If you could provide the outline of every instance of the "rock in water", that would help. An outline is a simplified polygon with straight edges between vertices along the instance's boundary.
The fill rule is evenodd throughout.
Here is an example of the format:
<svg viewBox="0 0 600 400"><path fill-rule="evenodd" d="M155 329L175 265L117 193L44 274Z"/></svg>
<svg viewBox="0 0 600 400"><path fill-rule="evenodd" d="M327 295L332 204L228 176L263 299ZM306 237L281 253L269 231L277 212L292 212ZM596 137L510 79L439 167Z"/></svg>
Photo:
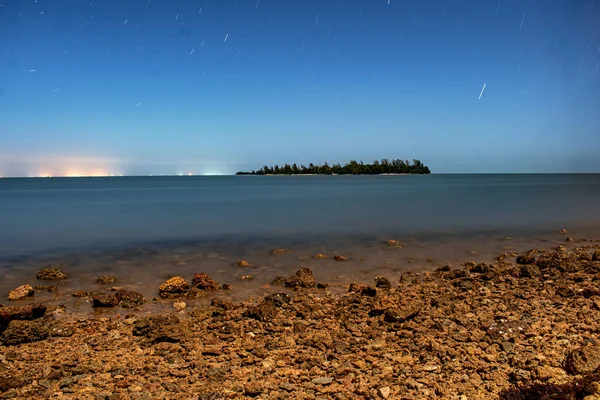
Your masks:
<svg viewBox="0 0 600 400"><path fill-rule="evenodd" d="M133 308L144 304L146 301L142 294L136 291L126 290L121 289L116 292L115 296L120 306L126 308Z"/></svg>
<svg viewBox="0 0 600 400"><path fill-rule="evenodd" d="M116 277L112 276L102 276L98 278L97 277L96 283L101 284L113 284L117 282L117 281Z"/></svg>
<svg viewBox="0 0 600 400"><path fill-rule="evenodd" d="M173 303L173 307L177 312L184 310L186 307L187 306L185 302L177 302Z"/></svg>
<svg viewBox="0 0 600 400"><path fill-rule="evenodd" d="M51 268L46 268L39 271L36 275L37 279L44 280L56 280L67 279L68 275L64 272L58 268L50 267Z"/></svg>
<svg viewBox="0 0 600 400"><path fill-rule="evenodd" d="M161 298L165 298L178 297L186 294L190 290L190 285L186 282L184 278L180 276L176 276L165 281L159 288L159 293Z"/></svg>
<svg viewBox="0 0 600 400"><path fill-rule="evenodd" d="M348 258L344 256L338 255L337 255L333 258L337 261L348 261Z"/></svg>
<svg viewBox="0 0 600 400"><path fill-rule="evenodd" d="M34 290L32 286L27 284L19 287L9 292L8 296L8 300L14 301L15 300L21 300L33 295L34 294Z"/></svg>
<svg viewBox="0 0 600 400"><path fill-rule="evenodd" d="M284 248L279 248L274 250L270 253L275 254L283 254L289 252L289 250Z"/></svg>
<svg viewBox="0 0 600 400"><path fill-rule="evenodd" d="M584 346L574 350L567 356L566 365L568 373L575 375L590 373L596 370L600 365L600 346Z"/></svg>
<svg viewBox="0 0 600 400"><path fill-rule="evenodd" d="M315 259L327 259L327 255L323 254L319 253L321 254L316 254L316 255L312 257Z"/></svg>
<svg viewBox="0 0 600 400"><path fill-rule="evenodd" d="M39 341L46 339L48 336L48 327L40 321L13 320L2 334L0 340L3 344L8 346Z"/></svg>
<svg viewBox="0 0 600 400"><path fill-rule="evenodd" d="M114 295L101 294L99 295L92 296L92 301L93 299L92 305L95 309L96 308L115 307L118 303L118 298Z"/></svg>
<svg viewBox="0 0 600 400"><path fill-rule="evenodd" d="M196 273L193 278L192 285L198 289L203 290L217 290L220 286L218 282L208 275L204 273Z"/></svg>
<svg viewBox="0 0 600 400"><path fill-rule="evenodd" d="M312 272L309 268L302 268L296 272L296 274L286 279L285 282L286 287L295 288L312 288L316 286L316 280Z"/></svg>

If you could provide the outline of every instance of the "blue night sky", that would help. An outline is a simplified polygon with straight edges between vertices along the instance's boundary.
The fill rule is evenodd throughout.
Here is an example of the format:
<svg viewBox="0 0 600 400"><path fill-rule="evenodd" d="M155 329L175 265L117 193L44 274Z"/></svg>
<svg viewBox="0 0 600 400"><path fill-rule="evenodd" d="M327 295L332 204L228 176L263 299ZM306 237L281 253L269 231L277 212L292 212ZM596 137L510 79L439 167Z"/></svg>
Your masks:
<svg viewBox="0 0 600 400"><path fill-rule="evenodd" d="M174 0L0 0L0 176L26 175L228 173L274 163L345 162L351 159L370 161L376 158L420 159L435 172L600 172L600 1L566 0Z"/></svg>

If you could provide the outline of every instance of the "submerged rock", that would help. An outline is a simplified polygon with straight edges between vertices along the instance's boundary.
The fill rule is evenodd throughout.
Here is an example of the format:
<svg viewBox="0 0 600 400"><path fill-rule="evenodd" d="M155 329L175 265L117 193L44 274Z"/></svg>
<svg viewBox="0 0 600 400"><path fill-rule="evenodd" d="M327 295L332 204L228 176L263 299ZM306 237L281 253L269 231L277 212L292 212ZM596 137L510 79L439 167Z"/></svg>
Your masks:
<svg viewBox="0 0 600 400"><path fill-rule="evenodd" d="M314 255L313 258L318 260L322 259L326 259L328 258L327 255L319 253L319 254Z"/></svg>
<svg viewBox="0 0 600 400"><path fill-rule="evenodd" d="M309 268L302 268L297 271L294 275L286 279L285 282L286 287L295 288L313 288L316 284L316 280L312 272Z"/></svg>
<svg viewBox="0 0 600 400"><path fill-rule="evenodd" d="M348 261L348 258L344 256L338 255L337 255L334 257L335 261Z"/></svg>
<svg viewBox="0 0 600 400"><path fill-rule="evenodd" d="M25 299L30 296L34 296L34 290L32 286L28 284L25 284L15 289L10 291L7 297L8 299L12 301Z"/></svg>
<svg viewBox="0 0 600 400"><path fill-rule="evenodd" d="M180 276L176 276L165 281L159 288L159 294L161 298L168 298L181 296L186 294L190 288L189 284L184 278Z"/></svg>
<svg viewBox="0 0 600 400"><path fill-rule="evenodd" d="M187 306L185 302L179 301L181 302L175 302L173 303L173 307L177 312L184 310L186 307Z"/></svg>
<svg viewBox="0 0 600 400"><path fill-rule="evenodd" d="M51 268L45 268L39 271L36 275L37 279L44 280L59 280L66 279L69 277L66 273L59 269L54 267L49 267Z"/></svg>
<svg viewBox="0 0 600 400"><path fill-rule="evenodd" d="M96 279L96 283L101 284L113 284L117 282L117 278L113 276L102 276Z"/></svg>
<svg viewBox="0 0 600 400"><path fill-rule="evenodd" d="M144 304L146 301L142 294L136 291L128 290L122 290L117 291L114 295L118 302L121 307L128 308L133 308Z"/></svg>
<svg viewBox="0 0 600 400"><path fill-rule="evenodd" d="M118 303L119 302L116 296L114 295L102 294L98 294L100 295L96 295L92 296L92 307L96 308L100 308L115 307Z"/></svg>
<svg viewBox="0 0 600 400"><path fill-rule="evenodd" d="M8 346L39 341L46 339L48 336L48 328L42 321L16 320L10 322L7 328L0 337L0 341L5 345Z"/></svg>
<svg viewBox="0 0 600 400"><path fill-rule="evenodd" d="M204 273L196 273L193 278L192 285L198 289L203 290L217 290L220 286L218 282L208 275Z"/></svg>
<svg viewBox="0 0 600 400"><path fill-rule="evenodd" d="M79 290L73 293L72 294L73 297L77 297L79 298L83 297L87 297L91 294L87 292L82 290Z"/></svg>
<svg viewBox="0 0 600 400"><path fill-rule="evenodd" d="M237 266L242 267L249 267L250 265L250 263L249 262L245 260L242 260L237 262Z"/></svg>

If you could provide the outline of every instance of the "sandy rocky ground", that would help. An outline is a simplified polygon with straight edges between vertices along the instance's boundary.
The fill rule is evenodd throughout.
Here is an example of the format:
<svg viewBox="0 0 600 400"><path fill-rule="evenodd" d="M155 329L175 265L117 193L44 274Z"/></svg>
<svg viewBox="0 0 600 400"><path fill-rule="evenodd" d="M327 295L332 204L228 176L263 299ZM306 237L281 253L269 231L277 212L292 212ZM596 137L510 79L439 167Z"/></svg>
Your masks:
<svg viewBox="0 0 600 400"><path fill-rule="evenodd" d="M444 266L432 273L405 273L392 279L377 277L369 284L351 283L338 295L325 284L316 282L310 270L301 268L294 276L275 279L271 296L235 304L228 300L228 291L205 274L196 274L192 283L181 277L172 278L159 288L161 301L173 301L174 309L170 314L143 315L145 299L133 291L107 291L102 294L76 293L98 307L126 307L128 311L108 317L83 317L70 314L60 307L13 302L0 308L0 398L37 399L318 399L575 399L600 400L600 342L600 242L568 239L564 246L518 254L501 254L493 265L468 263L456 267ZM194 309L184 308L186 299L207 294L214 297L210 306ZM69 279L57 269L41 270L38 277ZM29 287L12 293L13 297L28 296Z"/></svg>

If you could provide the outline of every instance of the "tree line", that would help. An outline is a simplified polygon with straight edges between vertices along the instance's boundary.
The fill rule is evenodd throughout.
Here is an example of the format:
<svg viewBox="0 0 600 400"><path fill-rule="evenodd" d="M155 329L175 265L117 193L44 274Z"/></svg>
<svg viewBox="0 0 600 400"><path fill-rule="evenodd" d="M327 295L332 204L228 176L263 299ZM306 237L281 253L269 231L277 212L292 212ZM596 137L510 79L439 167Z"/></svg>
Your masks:
<svg viewBox="0 0 600 400"><path fill-rule="evenodd" d="M430 174L430 169L419 160L415 160L411 161L398 159L394 160L383 159L380 161L377 160L370 164L366 164L353 160L343 165L338 163L330 165L326 162L322 165L316 165L311 163L307 166L287 163L282 166L276 165L270 167L266 165L260 169L249 172L240 171L235 175L341 175L366 175L389 174Z"/></svg>

